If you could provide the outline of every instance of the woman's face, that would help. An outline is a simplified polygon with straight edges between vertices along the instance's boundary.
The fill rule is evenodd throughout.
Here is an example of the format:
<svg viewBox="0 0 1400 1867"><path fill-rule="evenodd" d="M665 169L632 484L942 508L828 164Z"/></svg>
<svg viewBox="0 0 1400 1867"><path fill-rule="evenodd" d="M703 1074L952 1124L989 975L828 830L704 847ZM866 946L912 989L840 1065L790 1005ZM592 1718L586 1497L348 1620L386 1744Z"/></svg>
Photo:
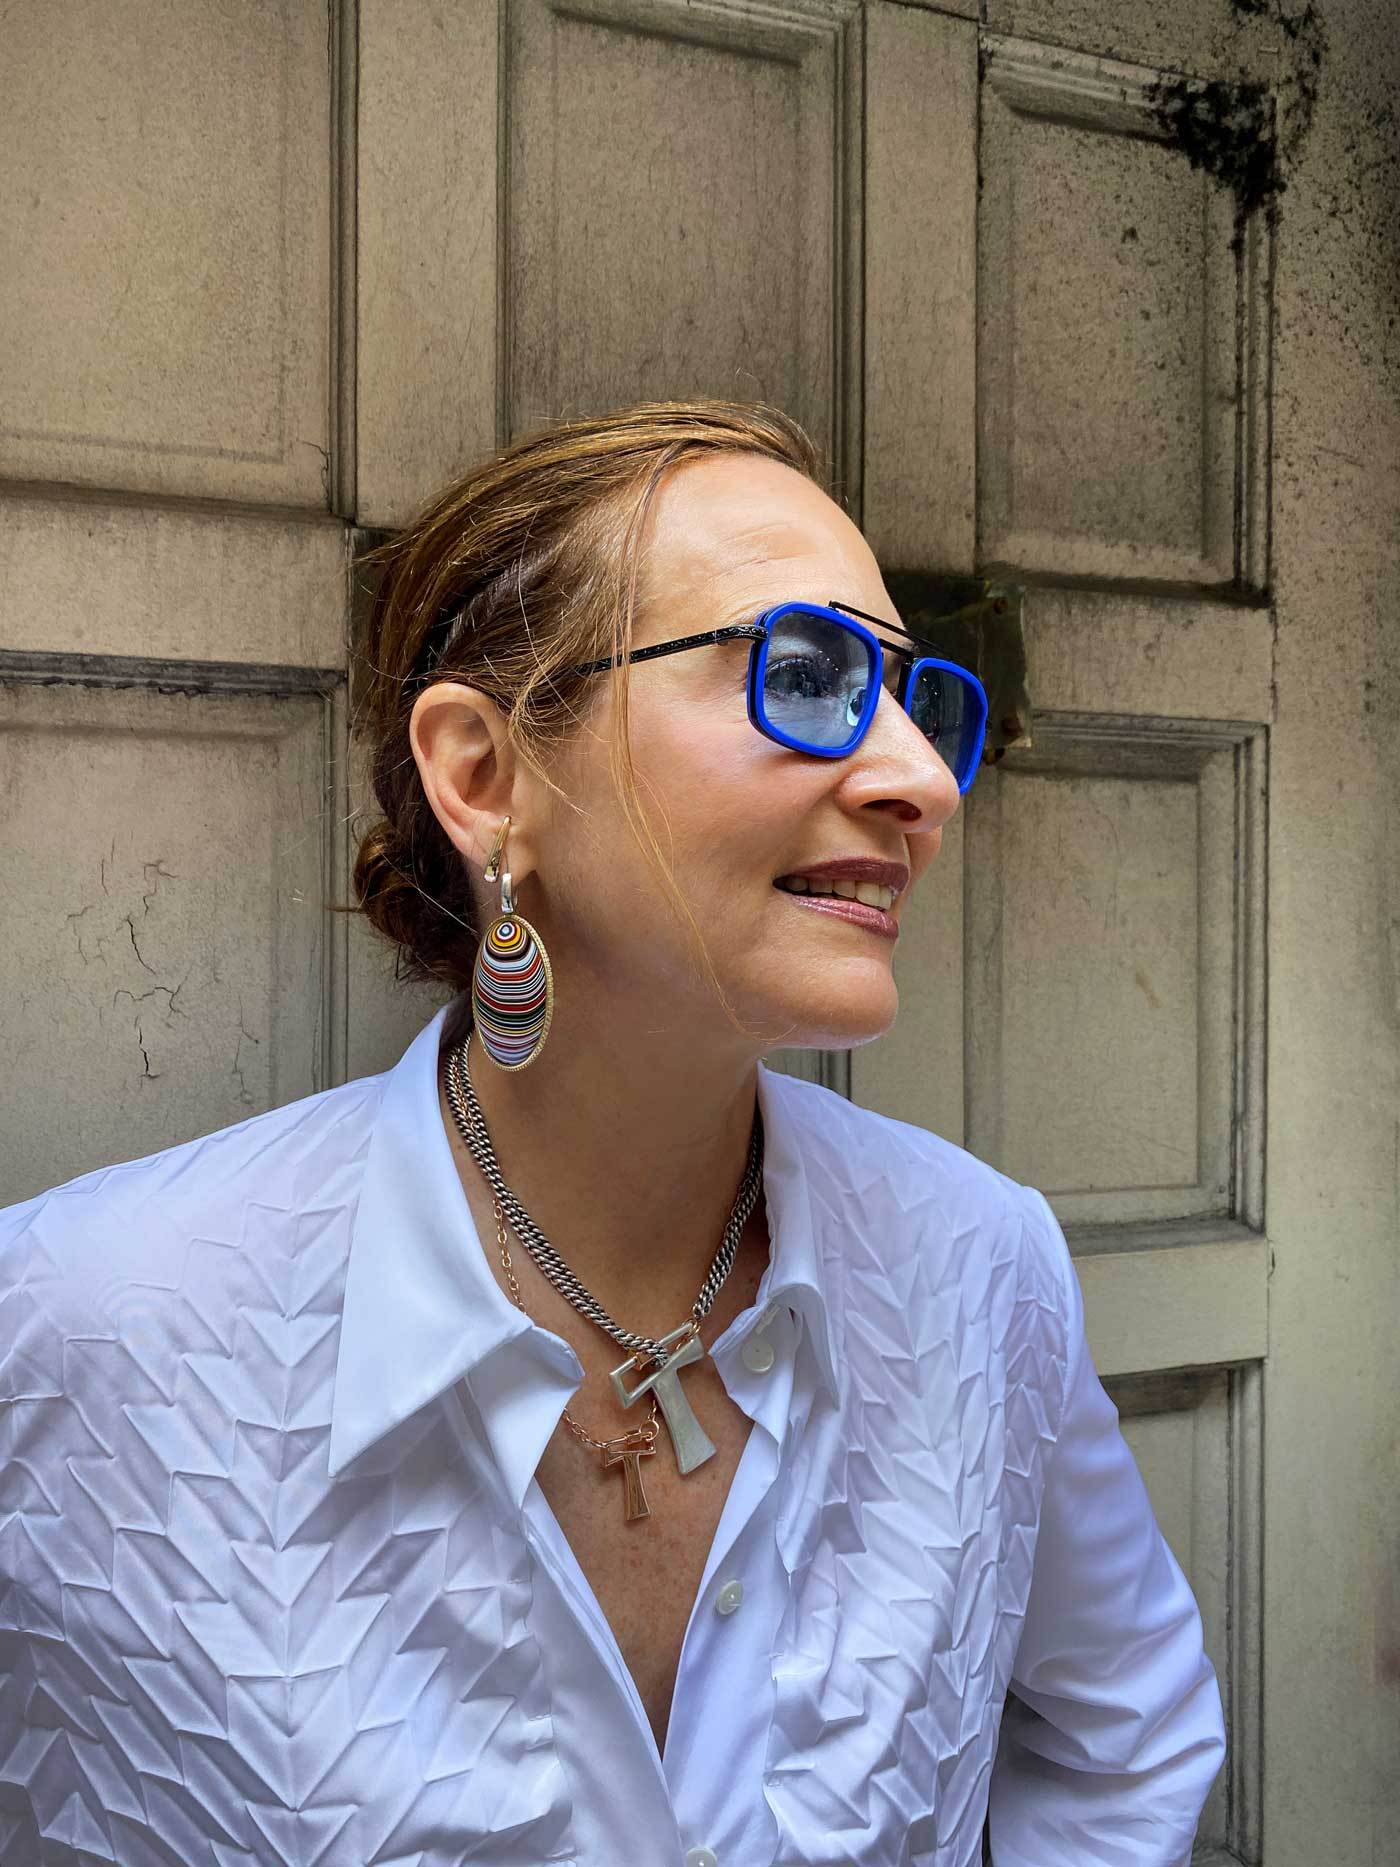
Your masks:
<svg viewBox="0 0 1400 1867"><path fill-rule="evenodd" d="M867 735L853 755L837 761L789 750L758 733L747 718L745 682L750 642L706 645L630 668L630 743L643 807L709 950L716 973L757 1054L779 1045L844 1048L877 1037L891 1025L897 1011L892 934L960 799L953 774L886 690ZM832 500L801 474L771 459L735 453L686 462L661 482L643 536L635 622L637 647L752 620L760 611L786 599L842 602L900 626L874 558L859 530ZM537 923L551 954L558 993L595 989L607 1003L625 1003L638 1031L729 1029L696 962L694 941L628 827L609 772L611 677L601 673L599 701L550 773L584 813L577 816L539 790L531 875L518 886L520 911ZM874 859L902 872L885 930L778 883L843 858Z"/></svg>

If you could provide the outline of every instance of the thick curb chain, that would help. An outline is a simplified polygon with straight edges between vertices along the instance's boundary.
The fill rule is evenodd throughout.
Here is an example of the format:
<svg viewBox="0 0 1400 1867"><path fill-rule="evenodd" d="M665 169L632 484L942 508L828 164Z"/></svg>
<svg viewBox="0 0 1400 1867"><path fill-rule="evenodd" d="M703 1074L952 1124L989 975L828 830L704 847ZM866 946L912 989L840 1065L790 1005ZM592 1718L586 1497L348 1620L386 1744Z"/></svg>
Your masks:
<svg viewBox="0 0 1400 1867"><path fill-rule="evenodd" d="M449 1053L444 1082L446 1098L464 1142L523 1245L542 1274L569 1304L634 1355L664 1364L670 1353L656 1339L623 1329L584 1286L526 1212L501 1175L465 1060L469 1034ZM717 1251L691 1312L697 1326L707 1316L735 1261L740 1238L762 1187L763 1133L761 1114L756 1106L746 1172Z"/></svg>
<svg viewBox="0 0 1400 1867"><path fill-rule="evenodd" d="M659 1409L654 1389L649 1396L650 1406L648 1417L640 1425L606 1440L591 1435L565 1408L562 1415L564 1423L573 1436L588 1449L603 1454L653 1447L660 1431ZM524 1315L529 1316L514 1270L504 1212L499 1198L494 1198L493 1203L499 1253L513 1302Z"/></svg>

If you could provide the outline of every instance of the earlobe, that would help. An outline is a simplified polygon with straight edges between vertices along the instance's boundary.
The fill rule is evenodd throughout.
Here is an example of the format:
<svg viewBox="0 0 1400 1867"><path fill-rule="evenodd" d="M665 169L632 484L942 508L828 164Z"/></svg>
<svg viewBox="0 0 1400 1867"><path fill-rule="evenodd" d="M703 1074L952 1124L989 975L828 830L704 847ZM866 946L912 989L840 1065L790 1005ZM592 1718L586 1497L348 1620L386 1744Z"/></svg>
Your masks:
<svg viewBox="0 0 1400 1867"><path fill-rule="evenodd" d="M511 813L515 763L504 714L494 699L463 683L444 680L432 683L416 698L409 724L409 740L426 799L443 829L458 851L478 868L484 867L492 841L503 817Z"/></svg>

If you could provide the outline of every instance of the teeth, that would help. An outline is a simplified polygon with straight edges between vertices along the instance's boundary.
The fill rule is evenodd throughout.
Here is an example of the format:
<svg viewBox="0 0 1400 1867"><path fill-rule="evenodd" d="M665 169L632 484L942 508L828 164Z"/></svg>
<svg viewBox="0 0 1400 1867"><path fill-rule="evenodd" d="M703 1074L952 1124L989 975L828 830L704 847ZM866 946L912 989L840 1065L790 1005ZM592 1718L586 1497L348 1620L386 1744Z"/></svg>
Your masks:
<svg viewBox="0 0 1400 1867"><path fill-rule="evenodd" d="M867 882L856 883L845 880L828 881L798 876L780 878L778 886L789 892L822 896L833 895L846 899L856 900L887 912L891 910L894 900L894 891L890 888Z"/></svg>

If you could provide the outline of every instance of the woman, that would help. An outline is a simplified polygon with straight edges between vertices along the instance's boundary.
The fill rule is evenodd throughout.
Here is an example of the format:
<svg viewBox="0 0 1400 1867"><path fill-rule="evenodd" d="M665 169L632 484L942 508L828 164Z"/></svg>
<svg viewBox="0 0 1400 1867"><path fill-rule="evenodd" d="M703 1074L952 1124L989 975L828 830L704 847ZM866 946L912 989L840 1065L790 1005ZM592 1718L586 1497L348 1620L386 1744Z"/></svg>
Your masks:
<svg viewBox="0 0 1400 1867"><path fill-rule="evenodd" d="M450 489L385 551L367 648L365 716L382 819L359 851L358 902L414 971L457 990L395 1068L60 1189L3 1214L9 1529L0 1540L0 1857L8 1867L79 1858L145 1863L581 1863L647 1867L978 1861L987 1813L997 1867L1183 1862L1223 1750L1219 1696L1190 1591L1164 1543L1085 1346L1077 1280L1047 1202L941 1139L759 1066L774 1046L854 1047L891 1026L898 922L975 770L985 709L976 683L906 635L860 532L821 488L810 443L774 410L675 402L559 427L513 446Z"/></svg>

